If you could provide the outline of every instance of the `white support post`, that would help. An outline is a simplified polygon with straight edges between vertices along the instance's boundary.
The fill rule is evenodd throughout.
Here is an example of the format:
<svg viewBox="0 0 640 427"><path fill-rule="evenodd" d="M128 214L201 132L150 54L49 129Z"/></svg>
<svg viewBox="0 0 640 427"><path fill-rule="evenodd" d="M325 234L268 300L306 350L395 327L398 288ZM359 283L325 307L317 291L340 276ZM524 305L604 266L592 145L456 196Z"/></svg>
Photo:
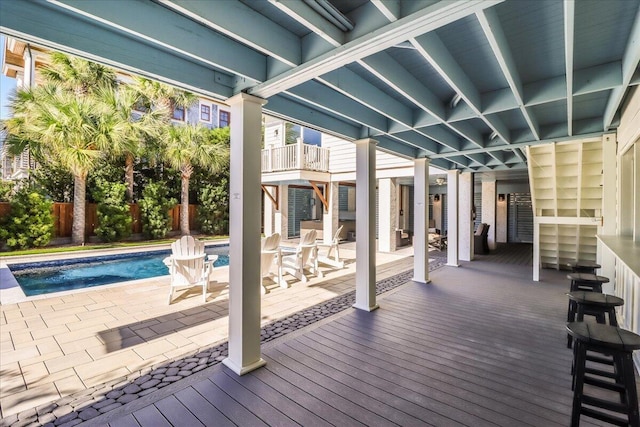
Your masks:
<svg viewBox="0 0 640 427"><path fill-rule="evenodd" d="M414 259L414 276L412 280L421 283L429 283L429 261L428 242L429 204L429 159L423 158L414 160L414 235L413 239Z"/></svg>
<svg viewBox="0 0 640 427"><path fill-rule="evenodd" d="M460 175L459 190L459 243L459 258L463 261L469 261L473 260L474 252L474 240L473 236L474 232L473 228L474 224L472 215L474 186L473 175L471 172L465 172Z"/></svg>
<svg viewBox="0 0 640 427"><path fill-rule="evenodd" d="M329 191L328 209L323 214L323 244L331 244L333 237L339 226L339 182L331 182L327 184Z"/></svg>
<svg viewBox="0 0 640 427"><path fill-rule="evenodd" d="M447 266L459 267L459 248L458 244L459 216L458 200L459 196L459 184L460 170L449 170L447 173L447 190L448 216L447 220L448 224L447 237Z"/></svg>
<svg viewBox="0 0 640 427"><path fill-rule="evenodd" d="M372 311L378 308L376 301L376 279L375 262L376 252L375 215L376 153L375 146L377 142L369 138L356 141L356 209L358 213L356 224L356 297L355 308L367 311Z"/></svg>
<svg viewBox="0 0 640 427"><path fill-rule="evenodd" d="M263 193L264 212L263 221L264 235L268 236L274 233L274 216L275 206L270 197L265 193L268 192L273 196L275 196L275 193L270 186L265 186L264 195Z"/></svg>
<svg viewBox="0 0 640 427"><path fill-rule="evenodd" d="M616 217L617 194L616 185L617 161L616 133L609 133L602 136L603 185L602 194L602 224L600 234L607 236L612 236L616 235L617 222ZM613 294L615 282L614 278L616 269L614 254L609 250L604 248L602 243L599 238L597 241L597 261L602 267L599 273L604 276L610 278L610 282L603 285L603 292L609 294Z"/></svg>
<svg viewBox="0 0 640 427"><path fill-rule="evenodd" d="M496 243L507 243L508 217L508 204L507 200L508 196L507 194L503 194L503 200L500 200L498 195L496 211Z"/></svg>
<svg viewBox="0 0 640 427"><path fill-rule="evenodd" d="M496 181L482 181L482 222L489 225L488 237L487 241L490 250L496 250L496 232L497 228L496 217Z"/></svg>
<svg viewBox="0 0 640 427"><path fill-rule="evenodd" d="M298 138L297 145L297 169L299 170L303 170L305 165L304 152L304 145L302 139L303 138Z"/></svg>
<svg viewBox="0 0 640 427"><path fill-rule="evenodd" d="M260 190L261 175L260 160L260 145L262 106L267 101L241 92L228 100L231 110L230 201L229 332L228 357L222 362L239 376L260 367L267 363L261 358L260 347L261 293L260 286L261 282L259 268L255 267L260 265Z"/></svg>
<svg viewBox="0 0 640 427"><path fill-rule="evenodd" d="M640 143L636 142L633 148L634 154L633 181L632 188L634 189L633 194L633 239L637 244L640 243L640 190Z"/></svg>
<svg viewBox="0 0 640 427"><path fill-rule="evenodd" d="M533 246L533 281L539 281L540 267L540 230L539 217L534 215Z"/></svg>
<svg viewBox="0 0 640 427"><path fill-rule="evenodd" d="M279 209L275 211L274 226L275 232L280 233L282 239L287 239L289 235L288 234L288 185L280 185L278 191L279 189Z"/></svg>
<svg viewBox="0 0 640 427"><path fill-rule="evenodd" d="M397 222L397 180L394 178L385 178L378 181L378 195L379 199L378 206L378 224L379 228L378 233L378 250L381 252L394 252L396 249L396 238L395 233Z"/></svg>

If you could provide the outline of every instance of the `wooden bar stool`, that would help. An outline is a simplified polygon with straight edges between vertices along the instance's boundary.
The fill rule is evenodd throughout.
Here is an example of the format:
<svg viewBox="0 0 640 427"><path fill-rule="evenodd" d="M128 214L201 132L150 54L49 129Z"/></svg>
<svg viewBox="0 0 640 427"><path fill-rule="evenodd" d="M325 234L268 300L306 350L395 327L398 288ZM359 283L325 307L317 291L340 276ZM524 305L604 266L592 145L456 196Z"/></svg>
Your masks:
<svg viewBox="0 0 640 427"><path fill-rule="evenodd" d="M568 333L575 339L574 364L575 368L573 405L572 410L571 427L579 426L580 416L583 415L617 425L640 427L640 420L634 367L632 357L633 351L640 349L640 335L611 325L597 324L582 322L572 322L566 325ZM616 381L607 381L592 375L590 370L586 367L587 357L587 351L613 356L615 372L608 376ZM615 392L615 397L619 396L619 401L602 397L595 397L584 393L584 384L601 389ZM625 414L626 419L610 413ZM610 412L605 412L598 409L603 409Z"/></svg>
<svg viewBox="0 0 640 427"><path fill-rule="evenodd" d="M602 292L602 284L610 282L608 278L604 276L601 276L589 273L571 273L566 276L571 282L570 288L570 292L583 290L586 291Z"/></svg>
<svg viewBox="0 0 640 427"><path fill-rule="evenodd" d="M596 292L582 291L575 291L567 294L570 301L574 303L570 305L570 311L568 317L568 322L583 321L585 314L590 315L595 317L597 322L602 324L606 324L606 320L607 314L609 319L609 325L618 326L615 310L615 307L624 305L624 300L615 296ZM568 339L567 347L571 349L572 343L572 339L569 334Z"/></svg>
<svg viewBox="0 0 640 427"><path fill-rule="evenodd" d="M572 272L577 273L585 273L596 274L596 270L601 268L601 265L593 261L581 260L573 262L568 262L566 265L570 268Z"/></svg>

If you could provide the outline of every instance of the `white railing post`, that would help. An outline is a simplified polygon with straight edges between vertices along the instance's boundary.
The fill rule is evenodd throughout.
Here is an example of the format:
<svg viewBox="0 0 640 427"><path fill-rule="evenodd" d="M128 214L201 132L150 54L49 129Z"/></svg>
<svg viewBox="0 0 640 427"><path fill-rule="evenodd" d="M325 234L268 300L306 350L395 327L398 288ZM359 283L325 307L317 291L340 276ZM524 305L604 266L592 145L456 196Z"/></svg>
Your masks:
<svg viewBox="0 0 640 427"><path fill-rule="evenodd" d="M297 143L297 169L302 170L304 165L304 145L301 138L298 138Z"/></svg>

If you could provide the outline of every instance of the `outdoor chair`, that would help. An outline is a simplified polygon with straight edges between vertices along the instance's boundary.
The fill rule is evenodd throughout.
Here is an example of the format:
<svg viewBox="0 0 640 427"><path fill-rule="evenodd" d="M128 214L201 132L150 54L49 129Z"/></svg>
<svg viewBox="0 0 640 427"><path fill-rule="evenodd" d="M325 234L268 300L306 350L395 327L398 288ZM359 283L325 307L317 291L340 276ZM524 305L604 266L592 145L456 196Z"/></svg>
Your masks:
<svg viewBox="0 0 640 427"><path fill-rule="evenodd" d="M261 242L261 270L262 292L264 294L268 293L268 290L264 284L263 279L266 277L271 277L282 287L286 288L288 285L286 281L282 280L282 256L280 246L281 236L278 232L263 238ZM275 264L277 272L273 274L273 268Z"/></svg>
<svg viewBox="0 0 640 427"><path fill-rule="evenodd" d="M489 254L488 237L489 225L485 223L481 223L478 227L474 235L474 254Z"/></svg>
<svg viewBox="0 0 640 427"><path fill-rule="evenodd" d="M337 268L344 268L344 261L340 261L339 249L339 245L340 235L344 227L342 224L336 231L330 244L317 244L318 248L318 255L317 259L319 263L325 264ZM320 254L320 249L327 250L325 254Z"/></svg>
<svg viewBox="0 0 640 427"><path fill-rule="evenodd" d="M304 270L306 269L316 276L322 278L323 276L318 267L318 261L317 257L318 249L316 241L317 234L316 230L311 230L302 237L298 245L295 249L295 253L288 255L282 256L282 269L283 273L287 273L292 275L305 284L308 280Z"/></svg>
<svg viewBox="0 0 640 427"><path fill-rule="evenodd" d="M171 244L172 251L172 255L162 260L169 269L171 278L168 302L170 305L176 288L202 287L203 302L206 302L206 294L209 282L210 275L213 269L213 264L218 256L210 256L207 260L207 255L204 249L204 242L195 239L191 236L184 236Z"/></svg>

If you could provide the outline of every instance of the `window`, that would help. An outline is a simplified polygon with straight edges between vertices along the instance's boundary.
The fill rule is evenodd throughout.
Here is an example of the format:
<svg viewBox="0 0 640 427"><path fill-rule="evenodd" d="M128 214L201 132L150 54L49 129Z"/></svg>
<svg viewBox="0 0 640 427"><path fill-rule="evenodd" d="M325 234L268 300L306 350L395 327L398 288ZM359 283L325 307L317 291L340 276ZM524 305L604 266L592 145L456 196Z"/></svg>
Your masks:
<svg viewBox="0 0 640 427"><path fill-rule="evenodd" d="M228 127L230 124L230 113L226 111L220 111L219 120L219 127L223 128L224 127Z"/></svg>
<svg viewBox="0 0 640 427"><path fill-rule="evenodd" d="M201 121L210 122L211 120L211 107L208 105L201 104L200 107L200 119Z"/></svg>
<svg viewBox="0 0 640 427"><path fill-rule="evenodd" d="M136 102L134 106L134 110L137 111L145 113L149 112L151 110L150 105L150 103L146 100L142 98L139 98Z"/></svg>
<svg viewBox="0 0 640 427"><path fill-rule="evenodd" d="M183 107L178 107L177 105L174 109L172 117L172 119L179 121L184 121L185 119L185 111Z"/></svg>

